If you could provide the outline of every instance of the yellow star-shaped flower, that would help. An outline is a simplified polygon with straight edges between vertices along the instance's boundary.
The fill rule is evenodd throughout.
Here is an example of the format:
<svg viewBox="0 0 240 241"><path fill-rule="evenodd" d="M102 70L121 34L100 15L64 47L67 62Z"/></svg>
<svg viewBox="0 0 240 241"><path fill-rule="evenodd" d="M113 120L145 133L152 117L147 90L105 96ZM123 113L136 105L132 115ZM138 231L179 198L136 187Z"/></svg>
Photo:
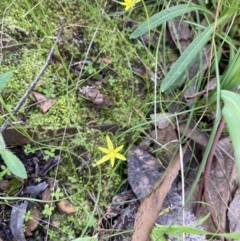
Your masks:
<svg viewBox="0 0 240 241"><path fill-rule="evenodd" d="M124 0L124 2L120 2L118 3L126 7L125 8L126 11L132 8L132 6L133 8L135 4L141 1L142 0Z"/></svg>
<svg viewBox="0 0 240 241"><path fill-rule="evenodd" d="M110 136L106 136L107 144L108 148L98 147L98 149L102 151L102 152L108 154L104 156L98 161L97 161L96 165L102 164L108 160L112 161L111 162L111 166L113 167L114 165L115 159L126 160L126 159L122 154L118 153L123 147L123 145L120 146L114 149L113 143L109 137Z"/></svg>

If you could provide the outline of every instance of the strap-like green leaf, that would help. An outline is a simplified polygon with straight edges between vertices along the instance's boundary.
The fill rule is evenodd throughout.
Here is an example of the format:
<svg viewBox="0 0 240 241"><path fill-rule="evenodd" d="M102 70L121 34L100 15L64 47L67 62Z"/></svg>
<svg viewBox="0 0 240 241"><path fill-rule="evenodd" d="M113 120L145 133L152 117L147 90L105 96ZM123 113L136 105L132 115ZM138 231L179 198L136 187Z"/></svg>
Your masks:
<svg viewBox="0 0 240 241"><path fill-rule="evenodd" d="M11 151L6 150L2 150L1 149L0 154L2 157L9 170L15 175L18 177L26 179L27 178L27 174L25 168L23 164L19 159L18 157L14 155Z"/></svg>
<svg viewBox="0 0 240 241"><path fill-rule="evenodd" d="M204 12L210 15L213 15L213 13L207 10L207 9L195 4L181 4L183 5L179 5L168 8L154 15L147 20L142 23L130 36L130 38L137 38L142 35L146 33L152 29L178 16L180 16L189 12L199 10Z"/></svg>
<svg viewBox="0 0 240 241"><path fill-rule="evenodd" d="M175 84L179 77L186 71L189 66L193 62L197 55L202 49L209 39L212 33L214 28L214 24L211 24L210 26L205 29L202 33L197 36L194 40L185 50L182 54L177 60L172 67L164 79L161 85L161 91L165 91L170 87Z"/></svg>
<svg viewBox="0 0 240 241"><path fill-rule="evenodd" d="M156 224L156 227L151 231L156 234L159 234L159 236L166 233L171 235L175 233L185 233L190 234L205 235L209 235L222 237L235 239L239 239L240 235L240 233L219 233L220 234L213 233L200 229L192 227L183 226L177 225L165 226Z"/></svg>
<svg viewBox="0 0 240 241"><path fill-rule="evenodd" d="M235 160L237 165L239 177L239 181L240 179L240 150L239 146L240 142L240 105L239 107L240 99L240 95L231 91L225 90L221 90L221 98L222 98L224 102L224 106L222 112L223 116L225 120L229 131L233 146L235 156Z"/></svg>
<svg viewBox="0 0 240 241"><path fill-rule="evenodd" d="M5 88L7 84L10 79L11 76L13 72L11 71L10 71L0 74L0 94L4 88Z"/></svg>
<svg viewBox="0 0 240 241"><path fill-rule="evenodd" d="M2 133L0 133L0 150L5 150L6 148L6 146Z"/></svg>

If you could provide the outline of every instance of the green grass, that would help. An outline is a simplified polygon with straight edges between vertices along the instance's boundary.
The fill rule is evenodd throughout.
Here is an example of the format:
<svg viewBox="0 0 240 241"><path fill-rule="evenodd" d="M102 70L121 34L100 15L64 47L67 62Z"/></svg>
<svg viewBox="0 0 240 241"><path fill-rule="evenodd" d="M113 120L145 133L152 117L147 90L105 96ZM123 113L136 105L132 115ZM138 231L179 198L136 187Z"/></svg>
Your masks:
<svg viewBox="0 0 240 241"><path fill-rule="evenodd" d="M222 99L226 105L223 114L227 121L230 115L238 115L239 111L234 101L235 111L231 106L229 100L235 98L225 91L233 90L239 84L239 73L238 69L239 53L236 49L240 45L235 38L238 33L235 20L238 9L233 11L236 1L224 1L220 7L215 0L213 4L220 13L217 19L203 0L195 4L185 1L181 5L174 1L151 1L137 4L136 8L126 13L116 2L99 0L91 1L63 0L57 1L31 1L25 0L9 2L3 0L0 4L0 9L6 10L2 20L3 30L19 43L18 51L3 51L3 59L0 68L0 73L13 71L12 78L2 94L7 113L14 108L44 63L47 55L54 42L60 23L59 18L65 16L67 21L61 40L55 50L54 58L34 90L43 93L56 99L56 103L45 115L35 106L30 107L34 101L31 96L21 109L17 116L24 115L27 119L27 125L34 129L38 126L53 128L75 126L79 133L70 137L64 136L60 139L34 141L28 148L35 150L44 150L48 154L53 148L61 153L61 161L58 165L56 171L50 174L55 180L60 180L61 192L73 203L77 210L77 215L65 218L54 211L49 216L49 224L53 226L52 219L59 217L61 221L58 233L49 228L48 233L51 240L65 240L70 236L76 238L85 236L93 228L98 229L97 221L101 219L106 212L105 208L126 180L126 163L119 161L113 169L108 163L95 167L88 163L83 173L78 173L79 164L86 162L86 154L90 154L93 164L103 156L97 147L104 146L106 133L87 128L89 123L103 124L116 123L123 129L115 133L108 133L116 146L123 145L125 155L131 146L140 142L144 136L148 136L148 127L156 121L148 119L150 114L167 111L170 105L177 104L182 106L180 110L171 115L176 119L184 114L188 115L189 124L192 119L197 121L206 116L212 109L216 110L216 120L198 174L188 197L188 201L198 182L209 153L221 114ZM207 42L211 42L214 56L208 73L217 75L217 90L207 98L197 99L189 107L183 99L184 89L177 88L188 67ZM177 16L182 16L191 12L202 13L209 23L206 27L190 19L189 24L198 32L198 36L181 55L174 48L166 42L166 22ZM115 104L111 107L94 105L80 93L79 89L87 85L96 85L100 91ZM231 63L224 74L220 74L218 64L227 44L229 48ZM145 33L152 34L155 29L160 37L154 48L148 42L145 46L137 37ZM187 82L185 88L196 80L200 91L206 83L200 75ZM84 60L90 61L88 65L79 69L77 73L73 71L73 65ZM144 66L147 72L142 76L136 75L134 70L140 66ZM143 24L128 28L130 18ZM95 190L95 202L89 201L87 193ZM238 127L235 121L232 125L236 129L230 130L230 134L235 137L234 132ZM108 81L100 79L103 73L109 77ZM2 124L6 118L3 111L0 121ZM228 23L230 27L225 35L225 28ZM237 137L234 144L240 141ZM171 70L170 65L175 62ZM185 137L180 137L182 142Z"/></svg>

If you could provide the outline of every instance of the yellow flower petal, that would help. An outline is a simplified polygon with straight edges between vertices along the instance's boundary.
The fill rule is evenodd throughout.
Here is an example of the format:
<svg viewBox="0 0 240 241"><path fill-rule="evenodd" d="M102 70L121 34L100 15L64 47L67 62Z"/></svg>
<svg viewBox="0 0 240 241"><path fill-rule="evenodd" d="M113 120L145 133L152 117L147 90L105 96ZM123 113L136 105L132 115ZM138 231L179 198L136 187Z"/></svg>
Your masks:
<svg viewBox="0 0 240 241"><path fill-rule="evenodd" d="M109 154L110 150L106 148L100 147L98 147L98 149L107 154Z"/></svg>
<svg viewBox="0 0 240 241"><path fill-rule="evenodd" d="M141 1L142 0L124 0L124 2L117 2L120 4L126 7L125 8L126 11L133 7L134 7L135 4Z"/></svg>
<svg viewBox="0 0 240 241"><path fill-rule="evenodd" d="M123 145L122 145L118 147L113 151L118 152L121 150L123 150L121 149L125 146Z"/></svg>
<svg viewBox="0 0 240 241"><path fill-rule="evenodd" d="M111 160L111 166L113 167L114 166L115 158L113 155L110 160Z"/></svg>
<svg viewBox="0 0 240 241"><path fill-rule="evenodd" d="M100 160L96 162L96 165L102 164L103 163L110 159L110 155L106 155L104 156L103 156Z"/></svg>
<svg viewBox="0 0 240 241"><path fill-rule="evenodd" d="M116 153L115 156L115 158L122 160L126 160L126 157L119 153Z"/></svg>
<svg viewBox="0 0 240 241"><path fill-rule="evenodd" d="M107 144L109 150L113 150L114 149L113 144L110 138L108 137L110 136L106 136Z"/></svg>
<svg viewBox="0 0 240 241"><path fill-rule="evenodd" d="M126 3L122 2L119 2L120 5L126 6Z"/></svg>

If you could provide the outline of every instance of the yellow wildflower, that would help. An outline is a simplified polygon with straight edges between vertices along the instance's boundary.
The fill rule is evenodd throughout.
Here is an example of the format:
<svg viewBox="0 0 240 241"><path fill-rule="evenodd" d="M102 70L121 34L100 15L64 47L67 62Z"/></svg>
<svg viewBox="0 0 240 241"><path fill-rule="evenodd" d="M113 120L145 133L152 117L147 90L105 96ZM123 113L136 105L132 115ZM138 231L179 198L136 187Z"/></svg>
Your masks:
<svg viewBox="0 0 240 241"><path fill-rule="evenodd" d="M118 3L126 7L125 8L126 11L132 8L132 6L133 8L135 4L141 1L142 0L124 0L124 2L120 2Z"/></svg>
<svg viewBox="0 0 240 241"><path fill-rule="evenodd" d="M109 137L110 136L106 136L107 144L108 148L98 147L98 149L102 151L102 152L108 154L104 156L98 161L97 161L96 165L102 164L108 160L112 161L111 162L112 168L114 165L115 159L126 160L126 159L122 154L118 153L123 147L123 145L120 146L114 149L113 143Z"/></svg>

